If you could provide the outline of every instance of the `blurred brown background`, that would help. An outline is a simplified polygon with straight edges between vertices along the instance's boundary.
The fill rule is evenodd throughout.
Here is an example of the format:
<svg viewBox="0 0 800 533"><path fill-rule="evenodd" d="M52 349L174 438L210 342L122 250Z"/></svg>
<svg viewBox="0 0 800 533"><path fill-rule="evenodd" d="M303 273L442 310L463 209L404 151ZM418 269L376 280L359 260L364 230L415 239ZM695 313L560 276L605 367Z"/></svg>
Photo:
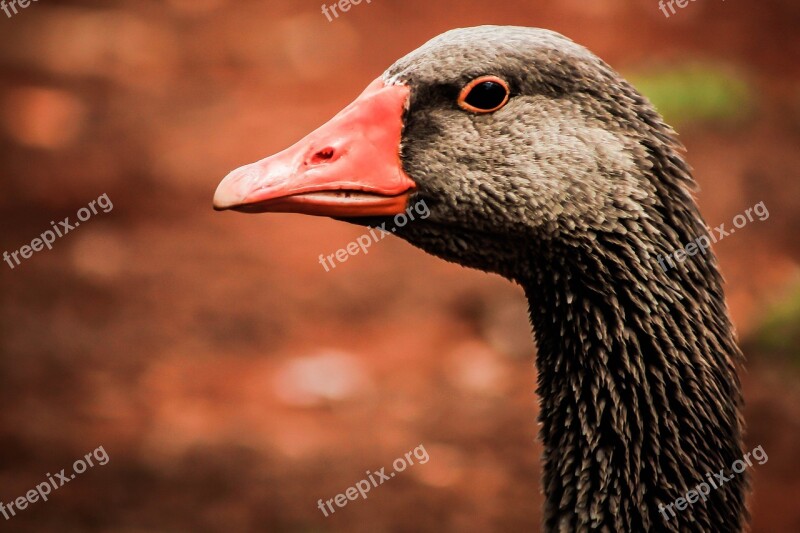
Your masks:
<svg viewBox="0 0 800 533"><path fill-rule="evenodd" d="M249 216L211 211L212 191L228 170L283 149L336 113L395 60L446 29L489 23L550 27L589 47L640 86L680 132L700 186L699 203L713 227L763 200L771 215L715 245L727 280L729 304L749 361L744 378L749 449L761 444L770 459L753 469L753 532L800 532L800 178L800 4L795 0L697 1L666 19L655 0L476 1L372 0L328 23L317 0L41 1L8 18L0 11L0 174L2 178L0 251L14 251L105 192L115 205L13 269L0 262L0 501L8 503L102 444L111 462L94 468L7 521L0 517L1 531L536 531L541 517L533 346L522 292L502 279L441 262L396 239L387 239L326 273L317 260L352 241L363 230L327 219L289 215ZM431 457L325 519L317 505L422 443Z"/></svg>

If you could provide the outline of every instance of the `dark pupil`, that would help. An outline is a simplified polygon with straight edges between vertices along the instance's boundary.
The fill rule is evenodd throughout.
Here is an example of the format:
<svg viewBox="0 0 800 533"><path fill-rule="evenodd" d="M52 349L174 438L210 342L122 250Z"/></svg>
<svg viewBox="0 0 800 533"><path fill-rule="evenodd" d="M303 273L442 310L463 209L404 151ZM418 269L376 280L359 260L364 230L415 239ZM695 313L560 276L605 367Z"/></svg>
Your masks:
<svg viewBox="0 0 800 533"><path fill-rule="evenodd" d="M465 99L465 102L476 108L484 110L494 109L502 103L506 96L506 89L500 84L490 81L485 81L472 88Z"/></svg>

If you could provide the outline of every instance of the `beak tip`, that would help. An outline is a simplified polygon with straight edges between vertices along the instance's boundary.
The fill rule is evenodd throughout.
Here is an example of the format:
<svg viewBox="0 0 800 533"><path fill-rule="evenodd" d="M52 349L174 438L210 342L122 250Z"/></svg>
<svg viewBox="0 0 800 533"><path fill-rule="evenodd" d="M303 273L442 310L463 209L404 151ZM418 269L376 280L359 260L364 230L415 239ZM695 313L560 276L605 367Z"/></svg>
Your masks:
<svg viewBox="0 0 800 533"><path fill-rule="evenodd" d="M222 181L215 191L213 199L213 209L216 211L224 211L232 208L241 203L242 199L239 194L234 194L234 192L230 186L230 183L227 179Z"/></svg>
<svg viewBox="0 0 800 533"><path fill-rule="evenodd" d="M223 211L228 209L231 207L231 203L223 200L217 192L214 196L212 203L213 209L216 211Z"/></svg>

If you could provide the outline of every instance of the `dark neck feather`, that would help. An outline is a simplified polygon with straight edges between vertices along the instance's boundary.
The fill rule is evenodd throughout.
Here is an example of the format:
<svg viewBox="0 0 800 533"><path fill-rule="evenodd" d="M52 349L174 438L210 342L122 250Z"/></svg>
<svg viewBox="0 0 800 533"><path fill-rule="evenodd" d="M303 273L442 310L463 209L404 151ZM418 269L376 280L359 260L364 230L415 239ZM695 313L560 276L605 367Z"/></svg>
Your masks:
<svg viewBox="0 0 800 533"><path fill-rule="evenodd" d="M735 368L742 356L734 340L713 255L697 256L665 273L650 253L664 253L704 231L690 199L687 212L651 213L675 231L670 233L631 221L627 233L600 233L589 242L585 236L534 245L531 261L531 279L523 279L538 347L537 362L544 452L545 530L554 531L602 530L605 525L610 531L740 531L745 517L744 497L747 481L741 474L702 500L666 520L657 505L671 503L705 480L706 474L728 468L741 455L740 387Z"/></svg>

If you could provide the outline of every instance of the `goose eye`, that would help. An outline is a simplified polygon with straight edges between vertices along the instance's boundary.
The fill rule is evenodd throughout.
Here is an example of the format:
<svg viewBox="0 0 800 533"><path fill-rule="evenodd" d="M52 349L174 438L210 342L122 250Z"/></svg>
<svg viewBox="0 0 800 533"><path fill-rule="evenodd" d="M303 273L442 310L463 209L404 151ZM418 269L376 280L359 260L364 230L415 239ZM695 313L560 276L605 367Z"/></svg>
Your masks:
<svg viewBox="0 0 800 533"><path fill-rule="evenodd" d="M495 76L483 76L473 80L462 89L458 99L458 103L461 108L474 113L488 113L498 110L506 104L509 98L510 92L508 85L504 80Z"/></svg>

